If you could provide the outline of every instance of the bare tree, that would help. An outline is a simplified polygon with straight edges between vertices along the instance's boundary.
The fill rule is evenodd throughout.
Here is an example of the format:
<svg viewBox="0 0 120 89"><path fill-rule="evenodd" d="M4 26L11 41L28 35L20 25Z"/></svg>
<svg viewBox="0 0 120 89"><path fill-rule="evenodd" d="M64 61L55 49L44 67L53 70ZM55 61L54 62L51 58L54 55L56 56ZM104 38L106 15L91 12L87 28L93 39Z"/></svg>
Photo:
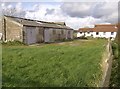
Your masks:
<svg viewBox="0 0 120 89"><path fill-rule="evenodd" d="M2 14L4 15L11 16L24 17L26 13L23 9L21 12L17 12L16 8L14 7L10 8L5 9L7 8L2 9Z"/></svg>

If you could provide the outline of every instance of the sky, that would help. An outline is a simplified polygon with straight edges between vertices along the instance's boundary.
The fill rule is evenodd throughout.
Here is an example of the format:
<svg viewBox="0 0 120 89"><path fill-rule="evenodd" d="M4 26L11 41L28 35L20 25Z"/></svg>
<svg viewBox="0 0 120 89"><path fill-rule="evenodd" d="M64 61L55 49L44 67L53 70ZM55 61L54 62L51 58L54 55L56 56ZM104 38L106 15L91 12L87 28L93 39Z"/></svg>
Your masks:
<svg viewBox="0 0 120 89"><path fill-rule="evenodd" d="M80 29L78 28L89 27L94 27L95 24L116 24L118 19L118 1L116 0L112 0L112 2L109 0L99 1L99 0L97 1L85 2L81 0L82 1L74 2L73 0L68 2L69 1L59 0L55 0L51 2L50 0L44 0L37 2L39 1L34 2L29 0L28 3L26 0L26 2L22 0L15 0L17 1L11 0L2 0L4 1L0 2L0 8L1 8L3 13L5 14L14 16L19 17L27 18L31 19L35 19L44 21L55 22L65 22L67 26L68 26L76 30Z"/></svg>

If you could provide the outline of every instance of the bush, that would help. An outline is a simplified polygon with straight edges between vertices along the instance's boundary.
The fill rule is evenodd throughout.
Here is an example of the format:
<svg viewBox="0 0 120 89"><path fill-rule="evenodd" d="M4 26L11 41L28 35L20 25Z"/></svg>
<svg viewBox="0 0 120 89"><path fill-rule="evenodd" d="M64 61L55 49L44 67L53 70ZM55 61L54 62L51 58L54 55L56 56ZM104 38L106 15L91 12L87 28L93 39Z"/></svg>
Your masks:
<svg viewBox="0 0 120 89"><path fill-rule="evenodd" d="M118 72L120 69L119 65L120 66L119 54L118 51L119 48L118 44L114 41L112 44L113 53L114 57L112 64L112 68L111 72L112 70L111 74L110 83L110 87L119 87L120 85L120 73Z"/></svg>
<svg viewBox="0 0 120 89"><path fill-rule="evenodd" d="M83 36L81 37L77 37L80 39L89 39L87 37Z"/></svg>

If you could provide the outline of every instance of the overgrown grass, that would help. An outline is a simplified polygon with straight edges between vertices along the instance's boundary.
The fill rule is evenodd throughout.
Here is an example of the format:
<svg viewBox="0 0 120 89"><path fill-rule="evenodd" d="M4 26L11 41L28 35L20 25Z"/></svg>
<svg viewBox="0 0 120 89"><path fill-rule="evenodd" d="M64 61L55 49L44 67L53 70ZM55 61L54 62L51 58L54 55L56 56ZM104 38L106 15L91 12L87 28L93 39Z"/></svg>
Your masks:
<svg viewBox="0 0 120 89"><path fill-rule="evenodd" d="M120 48L119 50L120 44L119 46L117 42L113 42L112 45L113 53L114 57L112 65L112 69L110 83L110 87L120 87L120 71L119 73L120 69L120 59L119 61L120 57L119 59L120 55L119 52Z"/></svg>
<svg viewBox="0 0 120 89"><path fill-rule="evenodd" d="M49 44L48 44L40 46L3 46L2 66L3 82L3 87L52 87L86 87L84 86L91 87L97 87L101 79L101 73L102 75L100 64L102 60L102 54L105 48L106 40L102 40L100 39L98 40L93 40L89 41L79 40L68 42Z"/></svg>

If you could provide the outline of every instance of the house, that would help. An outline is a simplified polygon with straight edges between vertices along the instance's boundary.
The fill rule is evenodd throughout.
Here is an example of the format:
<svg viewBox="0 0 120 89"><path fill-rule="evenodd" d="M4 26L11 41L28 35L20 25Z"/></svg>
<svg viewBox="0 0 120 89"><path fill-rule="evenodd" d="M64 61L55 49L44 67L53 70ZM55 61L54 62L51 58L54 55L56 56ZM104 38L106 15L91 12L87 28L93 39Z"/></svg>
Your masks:
<svg viewBox="0 0 120 89"><path fill-rule="evenodd" d="M66 25L64 22L49 22L34 20L22 18L15 17L9 16L4 16L3 18L2 25L3 23L2 28L2 40L5 41L12 41L17 40L25 43L26 44L30 44L46 42L52 42L64 40L69 39L73 39L73 29L67 26Z"/></svg>
<svg viewBox="0 0 120 89"><path fill-rule="evenodd" d="M93 28L81 28L78 30L77 37L83 37L81 36L87 37L100 38L111 38L112 40L115 39L115 38L117 34L117 29L119 29L115 26L117 25L105 24L98 24L100 25L95 25L95 27Z"/></svg>

